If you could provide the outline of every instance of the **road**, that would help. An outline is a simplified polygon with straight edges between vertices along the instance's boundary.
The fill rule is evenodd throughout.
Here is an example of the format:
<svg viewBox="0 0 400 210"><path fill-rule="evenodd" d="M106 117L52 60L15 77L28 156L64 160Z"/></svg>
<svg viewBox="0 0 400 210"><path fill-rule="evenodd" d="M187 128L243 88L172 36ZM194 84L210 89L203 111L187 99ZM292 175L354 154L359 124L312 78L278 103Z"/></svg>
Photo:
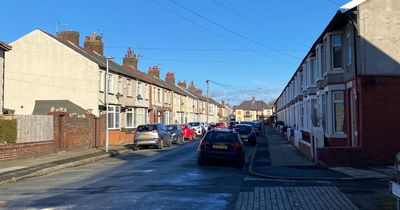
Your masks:
<svg viewBox="0 0 400 210"><path fill-rule="evenodd" d="M196 151L198 140L186 144L172 147L161 151L154 149L148 149L129 153L82 166L68 169L45 176L33 178L19 182L0 186L0 206L9 209L164 209L202 209L207 210L218 209L358 209L338 189L329 182L298 182L265 180L250 176L246 167L242 168L221 164L207 165L199 167L196 162ZM254 147L247 147L247 165Z"/></svg>
<svg viewBox="0 0 400 210"><path fill-rule="evenodd" d="M247 175L247 170L223 165L210 165L198 167L196 161L196 149L198 140L190 143L162 151L151 149L133 152L129 154L96 162L91 164L65 170L60 172L7 185L0 187L0 200L6 203L8 209L31 208L37 209L48 208L125 209L233 209L237 195L245 187L244 179Z"/></svg>

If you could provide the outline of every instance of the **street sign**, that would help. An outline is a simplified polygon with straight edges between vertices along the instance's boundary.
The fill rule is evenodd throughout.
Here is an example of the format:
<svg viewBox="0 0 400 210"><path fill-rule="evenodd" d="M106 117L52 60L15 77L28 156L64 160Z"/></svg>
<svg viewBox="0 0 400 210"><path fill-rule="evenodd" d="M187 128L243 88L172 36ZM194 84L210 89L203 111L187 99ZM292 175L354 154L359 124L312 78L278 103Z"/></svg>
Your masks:
<svg viewBox="0 0 400 210"><path fill-rule="evenodd" d="M399 184L395 182L391 181L390 184L389 189L391 194L398 199L400 199L400 184Z"/></svg>

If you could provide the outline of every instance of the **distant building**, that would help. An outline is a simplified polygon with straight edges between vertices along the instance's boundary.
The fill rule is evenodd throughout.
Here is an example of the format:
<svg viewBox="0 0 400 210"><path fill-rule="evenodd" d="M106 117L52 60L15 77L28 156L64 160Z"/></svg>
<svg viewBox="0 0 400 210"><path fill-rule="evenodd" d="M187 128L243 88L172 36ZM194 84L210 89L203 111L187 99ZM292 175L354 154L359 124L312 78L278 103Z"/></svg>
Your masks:
<svg viewBox="0 0 400 210"><path fill-rule="evenodd" d="M242 102L237 106L234 107L234 112L236 119L236 121L250 121L264 119L272 115L272 107L263 101L262 100L258 100L253 96L251 100L247 100Z"/></svg>

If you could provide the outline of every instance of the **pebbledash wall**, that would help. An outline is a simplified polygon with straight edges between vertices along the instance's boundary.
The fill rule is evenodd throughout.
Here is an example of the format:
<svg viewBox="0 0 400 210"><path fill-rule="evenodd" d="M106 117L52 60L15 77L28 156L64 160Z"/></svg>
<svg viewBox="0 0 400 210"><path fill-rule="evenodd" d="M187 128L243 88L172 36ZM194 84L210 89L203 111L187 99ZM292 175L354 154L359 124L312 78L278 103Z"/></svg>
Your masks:
<svg viewBox="0 0 400 210"><path fill-rule="evenodd" d="M86 118L77 118L68 116L68 113L56 113L49 113L54 116L54 124L52 129L54 129L54 139L47 141L28 143L19 143L7 145L0 145L0 161L5 161L26 158L55 153L61 151L65 151L98 147L104 146L105 142L105 117L97 118L93 115L86 115Z"/></svg>

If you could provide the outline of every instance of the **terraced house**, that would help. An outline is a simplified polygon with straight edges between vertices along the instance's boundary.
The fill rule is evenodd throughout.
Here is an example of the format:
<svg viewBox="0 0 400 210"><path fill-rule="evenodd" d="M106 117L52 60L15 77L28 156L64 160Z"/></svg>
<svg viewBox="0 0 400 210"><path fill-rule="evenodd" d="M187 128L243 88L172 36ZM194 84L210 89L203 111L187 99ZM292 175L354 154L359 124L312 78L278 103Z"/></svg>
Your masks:
<svg viewBox="0 0 400 210"><path fill-rule="evenodd" d="M400 14L400 2L396 0L354 0L340 8L322 33L315 42L276 101L276 113L278 121L282 121L289 127L287 135L302 152L317 162L328 165L392 164L396 154L400 149L398 138L400 131L397 127L400 123L400 113L398 106L400 98L395 95L400 89L400 43L399 36L400 26L398 18Z"/></svg>
<svg viewBox="0 0 400 210"><path fill-rule="evenodd" d="M5 89L5 107L13 111L17 114L48 114L52 108L62 108L69 113L84 114L90 113L98 117L105 113L105 99L108 98L109 108L108 123L110 131L111 143L121 141L119 133L121 128L132 128L139 124L147 123L147 112L149 105L149 87L148 83L141 74L129 70L109 59L109 73L106 80L106 72L107 60L103 53L103 45L102 38L95 33L85 38L84 48L79 46L79 33L74 31L61 32L54 36L41 30L35 30L11 43L14 49L7 54L8 72L5 77L6 82ZM108 85L108 91L105 90Z"/></svg>

